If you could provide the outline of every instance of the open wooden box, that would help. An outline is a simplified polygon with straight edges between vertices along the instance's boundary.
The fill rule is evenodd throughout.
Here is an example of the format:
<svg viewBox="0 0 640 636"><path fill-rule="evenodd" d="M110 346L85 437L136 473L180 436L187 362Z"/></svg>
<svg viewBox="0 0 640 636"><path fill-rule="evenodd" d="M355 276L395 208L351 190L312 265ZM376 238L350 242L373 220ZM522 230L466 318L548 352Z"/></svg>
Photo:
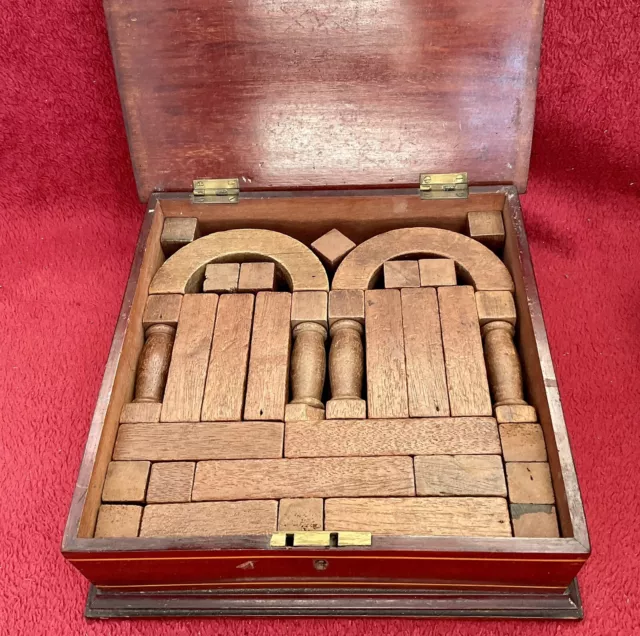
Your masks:
<svg viewBox="0 0 640 636"><path fill-rule="evenodd" d="M481 5L474 0L362 2L248 1L214 7L203 0L106 0L107 19L140 196L149 202L62 543L64 556L92 582L87 616L264 615L494 616L580 618L581 608L575 577L590 553L589 539L536 288L518 196L526 185L532 128L542 20L542 0L495 0ZM105 477L114 447L122 408L133 396L137 360L144 342L142 317L152 277L165 260L159 240L165 217L197 217L203 234L235 228L261 228L282 232L308 244L335 227L357 243L391 229L424 226L464 233L469 211L501 211L506 235L502 257L513 278L518 316L516 339L523 369L527 401L536 408L547 448L561 538L495 538L372 534L370 546L275 546L270 535L101 539L93 537ZM417 185L420 172L444 173L467 170L472 184L467 197L442 200L420 198ZM206 205L189 193L194 178L238 176L241 191L228 205Z"/></svg>

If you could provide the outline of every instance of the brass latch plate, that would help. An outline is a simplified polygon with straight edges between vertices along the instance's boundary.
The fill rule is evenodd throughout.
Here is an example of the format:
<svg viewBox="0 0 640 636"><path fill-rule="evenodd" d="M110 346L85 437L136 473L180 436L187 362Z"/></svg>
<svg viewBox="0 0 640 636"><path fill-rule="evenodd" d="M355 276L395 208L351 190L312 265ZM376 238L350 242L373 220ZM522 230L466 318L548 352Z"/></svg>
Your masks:
<svg viewBox="0 0 640 636"><path fill-rule="evenodd" d="M468 176L466 172L459 173L439 174L421 174L419 185L421 199L445 199L468 198Z"/></svg>
<svg viewBox="0 0 640 636"><path fill-rule="evenodd" d="M359 546L371 546L371 533L367 532L358 532L344 531L340 532L308 531L303 531L299 532L277 532L271 536L270 547L336 547Z"/></svg>
<svg viewBox="0 0 640 636"><path fill-rule="evenodd" d="M197 179L193 181L193 190L192 199L194 203L207 203L220 204L237 203L239 199L239 181L236 177L226 179Z"/></svg>

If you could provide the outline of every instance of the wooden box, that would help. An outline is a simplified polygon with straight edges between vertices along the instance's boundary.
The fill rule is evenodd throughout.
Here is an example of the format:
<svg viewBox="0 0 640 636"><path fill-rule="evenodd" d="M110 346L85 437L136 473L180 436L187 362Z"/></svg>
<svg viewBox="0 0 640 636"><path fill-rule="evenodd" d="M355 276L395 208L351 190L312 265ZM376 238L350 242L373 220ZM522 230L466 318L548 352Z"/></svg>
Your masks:
<svg viewBox="0 0 640 636"><path fill-rule="evenodd" d="M212 3L201 0L105 0L106 15L139 194L148 205L76 487L62 547L64 555L92 584L86 612L91 617L187 615L268 615L487 616L580 618L582 610L575 577L590 553L589 538L536 287L519 201L527 181L542 23L543 0L404 0L400 2L269 0ZM331 527L315 536L273 532L196 536L98 538L94 536L105 485L125 405L132 402L138 361L146 337L143 316L152 279L172 250L195 235L161 245L165 220L195 218L200 235L249 227L280 232L308 245L335 228L358 244L389 230L419 227L469 234L495 249L513 279L517 317L515 340L521 363L526 401L534 407L543 433L559 529L557 537L439 535L422 531L391 534ZM505 234L470 227L470 215L501 219ZM462 258L457 263L458 277L473 285L474 277ZM425 453L431 475L446 470ZM228 180L206 192L204 177ZM140 501L149 496L145 483L128 501ZM503 436L502 459L516 462L527 457L508 456ZM135 491L135 475L127 473L126 486Z"/></svg>

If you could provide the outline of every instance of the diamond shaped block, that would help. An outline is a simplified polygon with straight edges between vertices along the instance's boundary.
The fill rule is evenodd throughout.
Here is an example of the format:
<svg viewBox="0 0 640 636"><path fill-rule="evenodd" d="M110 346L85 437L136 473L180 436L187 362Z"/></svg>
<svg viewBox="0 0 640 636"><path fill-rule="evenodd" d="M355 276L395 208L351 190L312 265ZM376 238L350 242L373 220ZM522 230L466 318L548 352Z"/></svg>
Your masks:
<svg viewBox="0 0 640 636"><path fill-rule="evenodd" d="M337 229L332 229L311 244L311 248L325 265L332 271L334 271L347 254L353 250L357 245L349 239Z"/></svg>

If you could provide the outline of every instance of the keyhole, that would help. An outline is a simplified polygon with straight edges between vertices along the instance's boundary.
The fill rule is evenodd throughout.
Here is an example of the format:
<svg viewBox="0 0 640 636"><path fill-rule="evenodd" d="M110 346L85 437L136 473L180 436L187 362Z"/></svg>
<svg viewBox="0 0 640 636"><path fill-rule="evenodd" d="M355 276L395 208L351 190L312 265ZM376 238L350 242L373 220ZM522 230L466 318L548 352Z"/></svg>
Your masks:
<svg viewBox="0 0 640 636"><path fill-rule="evenodd" d="M326 560L318 559L319 560L314 560L313 564L315 569L321 571L323 571L327 569L329 564Z"/></svg>

